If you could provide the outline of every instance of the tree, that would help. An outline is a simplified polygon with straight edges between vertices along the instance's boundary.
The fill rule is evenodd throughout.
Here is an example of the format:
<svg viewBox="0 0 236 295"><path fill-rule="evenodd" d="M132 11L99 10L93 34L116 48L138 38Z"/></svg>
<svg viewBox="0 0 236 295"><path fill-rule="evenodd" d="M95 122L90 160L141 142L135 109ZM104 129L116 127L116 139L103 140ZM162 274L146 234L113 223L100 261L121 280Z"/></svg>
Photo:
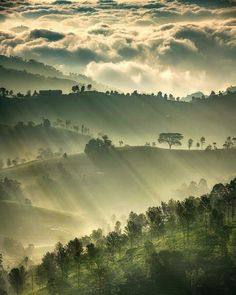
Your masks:
<svg viewBox="0 0 236 295"><path fill-rule="evenodd" d="M226 149L228 149L232 148L233 144L234 145L232 140L230 136L228 136L224 144L223 143L223 147Z"/></svg>
<svg viewBox="0 0 236 295"><path fill-rule="evenodd" d="M117 231L112 231L107 235L106 240L107 247L111 253L112 256L114 256L116 251L118 251L119 254L120 252L125 240L124 239L124 235L121 234L116 232Z"/></svg>
<svg viewBox="0 0 236 295"><path fill-rule="evenodd" d="M85 86L83 84L81 87L81 90L80 90L82 94L85 90Z"/></svg>
<svg viewBox="0 0 236 295"><path fill-rule="evenodd" d="M64 247L60 242L58 243L57 243L55 251L56 253L56 257L55 255L56 262L60 270L61 276L62 281L66 282L68 277L68 269L69 259L66 247Z"/></svg>
<svg viewBox="0 0 236 295"><path fill-rule="evenodd" d="M163 99L163 96L161 91L159 91L157 95L158 100L159 99Z"/></svg>
<svg viewBox="0 0 236 295"><path fill-rule="evenodd" d="M189 150L190 150L193 144L193 139L190 138L188 141L188 146Z"/></svg>
<svg viewBox="0 0 236 295"><path fill-rule="evenodd" d="M162 210L160 207L150 207L146 213L150 228L151 236L153 237L162 235L164 231L164 218Z"/></svg>
<svg viewBox="0 0 236 295"><path fill-rule="evenodd" d="M10 158L8 158L7 161L7 167L9 168L10 167L12 163Z"/></svg>
<svg viewBox="0 0 236 295"><path fill-rule="evenodd" d="M92 84L88 84L87 86L87 90L90 91L92 88Z"/></svg>
<svg viewBox="0 0 236 295"><path fill-rule="evenodd" d="M19 267L21 268L14 268L10 271L9 276L9 281L16 294L19 295L22 293L24 286L26 277L26 273L24 267Z"/></svg>
<svg viewBox="0 0 236 295"><path fill-rule="evenodd" d="M72 89L73 93L75 93L79 92L79 86L78 85L74 85L73 87L72 85Z"/></svg>
<svg viewBox="0 0 236 295"><path fill-rule="evenodd" d="M107 152L113 148L112 141L107 137L109 136L104 135L103 134L102 139L98 138L96 139L92 139L86 144L85 149L85 153L87 154L91 154L95 152Z"/></svg>
<svg viewBox="0 0 236 295"><path fill-rule="evenodd" d="M208 151L212 150L212 145L208 145L206 148L207 152Z"/></svg>
<svg viewBox="0 0 236 295"><path fill-rule="evenodd" d="M201 136L203 137L200 138L201 148L203 148L203 146L205 143L206 142L205 137Z"/></svg>
<svg viewBox="0 0 236 295"><path fill-rule="evenodd" d="M51 123L49 119L45 118L43 118L43 127L48 128L50 128L51 127Z"/></svg>
<svg viewBox="0 0 236 295"><path fill-rule="evenodd" d="M139 214L139 215L133 212L131 212L127 221L127 226L126 224L125 230L126 234L127 234L132 246L135 240L136 240L142 236L143 229L147 224L147 220L144 214Z"/></svg>
<svg viewBox="0 0 236 295"><path fill-rule="evenodd" d="M201 148L200 147L200 143L198 141L196 144L197 149Z"/></svg>
<svg viewBox="0 0 236 295"><path fill-rule="evenodd" d="M210 98L211 97L217 96L216 95L215 91L212 90L210 94Z"/></svg>
<svg viewBox="0 0 236 295"><path fill-rule="evenodd" d="M121 146L125 143L121 140L119 142L120 147Z"/></svg>
<svg viewBox="0 0 236 295"><path fill-rule="evenodd" d="M79 289L80 283L80 268L82 256L83 250L83 246L81 240L80 242L78 238L74 238L76 239L70 241L67 246L67 250L69 254L69 257L72 258L72 259L76 265L77 271L77 285Z"/></svg>
<svg viewBox="0 0 236 295"><path fill-rule="evenodd" d="M0 93L2 97L5 97L6 93L6 88L2 87L0 89Z"/></svg>
<svg viewBox="0 0 236 295"><path fill-rule="evenodd" d="M179 133L162 133L160 134L159 135L158 142L161 143L166 143L168 144L170 149L171 149L173 145L180 146L181 146L181 140L183 139L183 135Z"/></svg>

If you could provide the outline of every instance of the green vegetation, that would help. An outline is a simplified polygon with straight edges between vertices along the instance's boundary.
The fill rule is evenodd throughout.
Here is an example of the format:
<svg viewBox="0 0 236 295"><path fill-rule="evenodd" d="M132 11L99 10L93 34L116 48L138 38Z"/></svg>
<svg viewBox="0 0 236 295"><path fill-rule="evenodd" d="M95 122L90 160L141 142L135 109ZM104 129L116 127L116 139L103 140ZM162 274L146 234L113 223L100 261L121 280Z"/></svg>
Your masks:
<svg viewBox="0 0 236 295"><path fill-rule="evenodd" d="M148 208L145 214L130 213L126 224L122 227L120 222L116 221L113 230L106 234L100 229L92 231L92 235L74 239L65 244L58 243L54 251L46 253L40 265L36 266L23 263L11 270L8 275L11 286L17 294L70 294L160 294L226 294L233 295L236 287L235 259L236 249L235 207L236 197L236 179L225 185L221 184L215 185L209 195L204 195L198 198L190 197L180 201L169 200L168 202L163 202L158 206Z"/></svg>

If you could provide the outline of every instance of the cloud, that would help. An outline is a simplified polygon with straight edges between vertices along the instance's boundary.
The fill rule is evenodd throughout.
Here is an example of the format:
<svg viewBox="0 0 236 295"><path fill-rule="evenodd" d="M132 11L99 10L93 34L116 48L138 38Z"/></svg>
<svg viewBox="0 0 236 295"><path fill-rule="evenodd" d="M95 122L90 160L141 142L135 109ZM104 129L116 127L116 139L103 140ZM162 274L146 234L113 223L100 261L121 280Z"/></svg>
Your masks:
<svg viewBox="0 0 236 295"><path fill-rule="evenodd" d="M196 89L204 89L209 92L213 85L211 80L207 82L205 72L200 72L193 77L189 71L183 71L179 72L169 69L165 69L161 67L154 69L153 67L134 62L106 63L93 63L87 65L86 74L100 82L105 84L109 80L116 89L121 89L126 92L131 92L135 90L142 92L150 93L152 92L156 93L159 91L170 93L174 93L176 95L183 95Z"/></svg>
<svg viewBox="0 0 236 295"><path fill-rule="evenodd" d="M210 86L222 87L227 84L234 84L235 77L236 33L235 3L227 1L191 1L180 0L140 1L136 0L130 1L72 1L65 0L43 3L35 0L34 2L17 2L17 5L9 1L4 7L4 18L2 22L2 37L0 37L0 53L22 56L28 58L33 58L52 65L61 67L68 72L73 71L87 73L107 84L112 84L117 87L123 85L127 90L131 86L135 88L155 90L162 83L172 91L179 93L195 85L194 91L201 87L209 87L202 80L207 78ZM181 79L186 82L185 87L181 83Z"/></svg>

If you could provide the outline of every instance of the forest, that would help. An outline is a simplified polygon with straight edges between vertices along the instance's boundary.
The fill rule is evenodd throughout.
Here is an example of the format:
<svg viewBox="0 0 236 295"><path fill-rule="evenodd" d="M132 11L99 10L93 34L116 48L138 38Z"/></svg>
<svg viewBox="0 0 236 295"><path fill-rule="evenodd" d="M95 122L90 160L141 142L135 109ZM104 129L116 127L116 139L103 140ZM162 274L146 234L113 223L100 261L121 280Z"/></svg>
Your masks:
<svg viewBox="0 0 236 295"><path fill-rule="evenodd" d="M126 223L122 224L119 220L113 220L113 227L109 233L105 234L101 228L92 231L91 235L79 236L63 244L57 242L54 251L44 254L41 264L35 265L29 256L24 256L18 266L6 271L3 266L4 256L1 256L1 294L7 294L6 290L13 289L17 295L22 294L226 294L233 295L236 287L236 233L235 226L236 192L236 178L229 183L225 185L221 183L215 185L209 194L198 197L189 197L181 201L171 199L166 202L162 202L157 206L149 207L145 213L130 212Z"/></svg>

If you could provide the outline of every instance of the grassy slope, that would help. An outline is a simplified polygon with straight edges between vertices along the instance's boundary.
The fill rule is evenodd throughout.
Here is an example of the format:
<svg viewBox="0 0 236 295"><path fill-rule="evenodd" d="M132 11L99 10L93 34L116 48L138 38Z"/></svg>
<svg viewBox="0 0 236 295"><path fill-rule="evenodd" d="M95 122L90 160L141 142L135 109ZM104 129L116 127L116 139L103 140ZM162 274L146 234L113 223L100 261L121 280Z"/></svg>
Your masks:
<svg viewBox="0 0 236 295"><path fill-rule="evenodd" d="M8 158L8 157L13 158L17 157L22 158L34 158L38 153L38 148L45 148L49 147L53 152L57 152L60 148L64 151L70 153L77 151L83 151L86 144L90 138L88 135L84 135L75 131L67 129L58 128L50 127L52 128L47 128L40 126L31 127L15 128L9 129L9 126L0 125L0 138L1 144L0 149L1 159Z"/></svg>
<svg viewBox="0 0 236 295"><path fill-rule="evenodd" d="M73 236L76 231L80 232L84 224L83 218L67 212L53 210L37 207L24 205L16 202L4 201L0 201L0 238L5 236L20 240L27 244L36 242L40 244L45 243L49 244L54 243L61 237L67 238Z"/></svg>
<svg viewBox="0 0 236 295"><path fill-rule="evenodd" d="M69 155L68 159L57 158L46 161L28 163L19 167L5 169L0 172L0 177L7 176L14 179L18 179L30 193L34 203L41 205L45 202L50 206L58 208L63 208L67 205L68 210L78 210L79 208L83 210L93 212L98 204L106 211L107 210L112 214L112 210L116 211L119 207L121 211L138 210L155 203L163 199L167 199L171 196L171 192L185 182L193 180L198 181L202 178L206 178L210 185L221 181L225 181L236 176L236 150L198 151L170 150L146 147L132 147L128 148L119 148L113 155L108 158L101 158L94 163L84 154ZM44 182L39 181L44 175ZM45 174L50 180L45 180ZM39 194L42 203L39 202ZM52 185L56 186L52 189Z"/></svg>

